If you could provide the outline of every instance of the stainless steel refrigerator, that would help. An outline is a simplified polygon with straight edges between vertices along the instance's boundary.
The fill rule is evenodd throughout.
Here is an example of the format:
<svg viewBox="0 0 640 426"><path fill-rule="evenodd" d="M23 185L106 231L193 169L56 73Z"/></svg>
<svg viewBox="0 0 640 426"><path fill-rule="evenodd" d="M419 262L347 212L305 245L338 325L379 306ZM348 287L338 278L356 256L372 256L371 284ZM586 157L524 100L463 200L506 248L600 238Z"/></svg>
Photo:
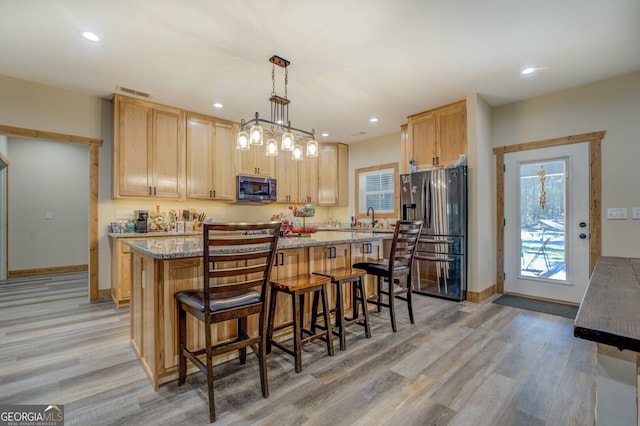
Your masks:
<svg viewBox="0 0 640 426"><path fill-rule="evenodd" d="M415 293L459 301L466 299L467 281L466 237L467 227L467 170L466 166L418 171L400 176L400 200L403 219L414 220L423 220L422 234L415 255L412 288Z"/></svg>

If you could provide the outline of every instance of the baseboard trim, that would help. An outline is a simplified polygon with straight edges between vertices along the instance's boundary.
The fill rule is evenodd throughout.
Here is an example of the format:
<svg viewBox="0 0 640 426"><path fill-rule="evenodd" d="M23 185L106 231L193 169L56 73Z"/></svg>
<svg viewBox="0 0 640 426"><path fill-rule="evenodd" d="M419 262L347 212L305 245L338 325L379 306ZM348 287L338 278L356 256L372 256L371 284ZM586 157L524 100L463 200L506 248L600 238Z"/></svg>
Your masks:
<svg viewBox="0 0 640 426"><path fill-rule="evenodd" d="M487 299L493 295L497 293L497 287L495 283L487 288L479 292L467 291L467 300L475 303L479 303Z"/></svg>
<svg viewBox="0 0 640 426"><path fill-rule="evenodd" d="M57 274L88 271L88 264L82 265L72 265L56 267L37 268L8 271L7 278L18 278L34 276L56 274Z"/></svg>
<svg viewBox="0 0 640 426"><path fill-rule="evenodd" d="M98 291L98 298L97 300L101 301L112 300L111 294L111 290L109 289L102 289Z"/></svg>

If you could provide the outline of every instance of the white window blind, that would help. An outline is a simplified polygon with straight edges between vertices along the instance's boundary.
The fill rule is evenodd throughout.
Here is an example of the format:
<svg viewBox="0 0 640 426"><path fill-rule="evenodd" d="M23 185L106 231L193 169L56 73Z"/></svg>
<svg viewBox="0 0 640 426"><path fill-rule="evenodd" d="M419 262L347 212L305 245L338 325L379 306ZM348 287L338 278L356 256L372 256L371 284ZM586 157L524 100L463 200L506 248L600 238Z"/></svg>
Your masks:
<svg viewBox="0 0 640 426"><path fill-rule="evenodd" d="M376 212L385 213L394 213L394 190L396 184L394 180L394 168L385 169L362 173L359 174L359 203L358 210L360 214L365 214L369 207L373 207Z"/></svg>

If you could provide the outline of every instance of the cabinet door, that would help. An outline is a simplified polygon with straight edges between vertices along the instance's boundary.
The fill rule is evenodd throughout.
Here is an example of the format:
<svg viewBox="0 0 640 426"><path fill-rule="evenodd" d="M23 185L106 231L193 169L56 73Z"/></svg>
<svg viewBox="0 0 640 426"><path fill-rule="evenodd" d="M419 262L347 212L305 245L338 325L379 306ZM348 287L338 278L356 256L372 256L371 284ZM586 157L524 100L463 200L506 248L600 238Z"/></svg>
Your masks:
<svg viewBox="0 0 640 426"><path fill-rule="evenodd" d="M466 130L466 103L460 103L439 113L437 126L438 136L438 160L440 165L453 165L458 159L460 154L466 154L467 149Z"/></svg>
<svg viewBox="0 0 640 426"><path fill-rule="evenodd" d="M430 166L435 164L436 150L436 113L429 113L427 114L422 114L414 119L410 117L408 125L408 140L412 151L411 156L414 158L416 166Z"/></svg>
<svg viewBox="0 0 640 426"><path fill-rule="evenodd" d="M338 178L338 182L336 190L337 194L337 206L348 206L348 190L349 186L348 181L348 146L344 144L338 144L338 156L337 160Z"/></svg>
<svg viewBox="0 0 640 426"><path fill-rule="evenodd" d="M214 199L229 200L235 199L235 176L236 176L234 159L235 155L235 148L233 136L236 133L231 125L215 123L215 137L213 173L213 185L212 187Z"/></svg>
<svg viewBox="0 0 640 426"><path fill-rule="evenodd" d="M338 149L337 144L329 143L331 144L320 144L320 148L318 160L318 205L328 205L332 206L337 204L338 200L337 188L338 184L338 173L337 169L338 153Z"/></svg>
<svg viewBox="0 0 640 426"><path fill-rule="evenodd" d="M154 177L153 196L157 197L172 198L179 198L182 196L183 168L183 117L180 111L159 110L157 108L153 113L154 132L152 153L153 157Z"/></svg>
<svg viewBox="0 0 640 426"><path fill-rule="evenodd" d="M277 171L276 175L277 181L277 201L287 203L296 203L300 202L298 188L298 170L300 162L292 159L290 155L285 155L288 153L280 153L277 157Z"/></svg>
<svg viewBox="0 0 640 426"><path fill-rule="evenodd" d="M302 202L318 203L318 157L306 157L303 161L299 163L299 187L298 191L300 200Z"/></svg>
<svg viewBox="0 0 640 426"><path fill-rule="evenodd" d="M308 273L309 269L308 248L300 248L296 249L278 250L275 255L274 265L271 272L271 280L285 279ZM292 314L291 297L281 292L277 298L275 317L275 326L292 321ZM305 300L305 312L309 318L310 308L310 304L308 296Z"/></svg>
<svg viewBox="0 0 640 426"><path fill-rule="evenodd" d="M383 244L380 240L368 243L362 243L352 244L351 248L352 258L352 264L360 262L375 262L383 259ZM365 278L367 297L370 297L377 294L376 277L368 274Z"/></svg>
<svg viewBox="0 0 640 426"><path fill-rule="evenodd" d="M114 196L128 196L145 197L149 196L152 185L152 108L139 103L121 100L117 97L114 101L115 109L116 131L115 135L116 139L114 146L115 150L114 178Z"/></svg>
<svg viewBox="0 0 640 426"><path fill-rule="evenodd" d="M245 175L254 175L268 177L275 177L275 162L274 157L266 156L266 148L263 146L251 146L250 150L235 150L236 154L236 161L238 174ZM286 156L287 153L279 152L278 157L282 156Z"/></svg>
<svg viewBox="0 0 640 426"><path fill-rule="evenodd" d="M202 119L194 117L187 117L186 140L186 155L187 159L186 170L186 197L192 199L212 199L213 151L215 129L212 121Z"/></svg>

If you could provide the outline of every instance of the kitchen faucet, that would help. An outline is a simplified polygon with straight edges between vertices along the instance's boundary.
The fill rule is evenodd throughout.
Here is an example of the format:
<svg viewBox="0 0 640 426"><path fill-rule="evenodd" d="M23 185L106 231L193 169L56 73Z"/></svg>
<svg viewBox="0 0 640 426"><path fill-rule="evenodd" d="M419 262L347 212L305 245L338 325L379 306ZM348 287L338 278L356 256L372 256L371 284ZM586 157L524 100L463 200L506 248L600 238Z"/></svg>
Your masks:
<svg viewBox="0 0 640 426"><path fill-rule="evenodd" d="M369 211L371 211L371 215L372 219L371 224L372 224L372 228L376 226L374 225L378 222L375 219L375 212L373 207L368 207L367 214L365 215L369 216Z"/></svg>

